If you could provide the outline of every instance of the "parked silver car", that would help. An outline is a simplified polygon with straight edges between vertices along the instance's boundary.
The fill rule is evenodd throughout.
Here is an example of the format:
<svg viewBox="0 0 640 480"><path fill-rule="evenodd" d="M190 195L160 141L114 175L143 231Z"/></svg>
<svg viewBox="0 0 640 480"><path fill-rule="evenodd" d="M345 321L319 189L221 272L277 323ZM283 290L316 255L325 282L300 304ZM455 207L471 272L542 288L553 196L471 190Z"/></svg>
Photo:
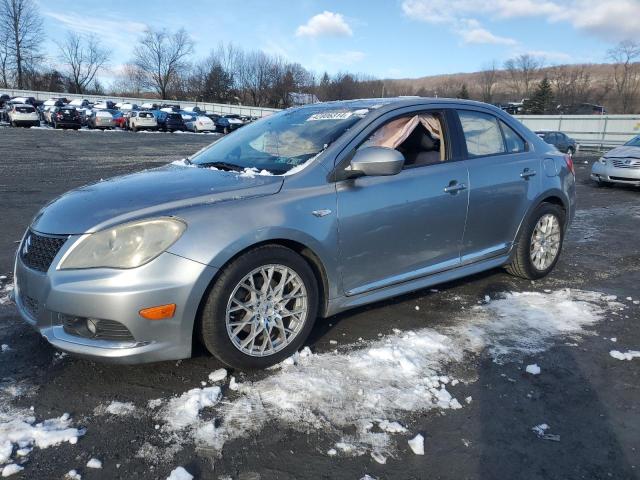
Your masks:
<svg viewBox="0 0 640 480"><path fill-rule="evenodd" d="M608 152L596 162L592 166L591 178L599 185L624 184L640 186L640 136L637 136L622 146L615 148Z"/></svg>
<svg viewBox="0 0 640 480"><path fill-rule="evenodd" d="M498 267L524 278L537 279L549 273L558 260L565 232L574 214L575 180L572 161L499 109L482 103L440 99L402 98L333 102L285 110L244 127L181 162L79 188L48 204L36 215L21 241L15 264L15 295L20 314L56 347L76 354L133 363L190 357L194 338L227 365L243 368L263 368L283 360L302 345L316 320L345 310Z"/></svg>

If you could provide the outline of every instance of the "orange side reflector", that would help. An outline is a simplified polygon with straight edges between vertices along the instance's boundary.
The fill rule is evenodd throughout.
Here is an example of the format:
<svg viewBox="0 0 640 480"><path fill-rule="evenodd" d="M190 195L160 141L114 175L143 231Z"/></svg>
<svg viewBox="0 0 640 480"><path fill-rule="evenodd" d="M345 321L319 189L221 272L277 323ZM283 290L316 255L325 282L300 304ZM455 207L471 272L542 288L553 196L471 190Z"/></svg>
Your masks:
<svg viewBox="0 0 640 480"><path fill-rule="evenodd" d="M139 315L144 318L151 320L160 320L170 318L174 315L176 308L176 304L168 304L146 308L139 311Z"/></svg>

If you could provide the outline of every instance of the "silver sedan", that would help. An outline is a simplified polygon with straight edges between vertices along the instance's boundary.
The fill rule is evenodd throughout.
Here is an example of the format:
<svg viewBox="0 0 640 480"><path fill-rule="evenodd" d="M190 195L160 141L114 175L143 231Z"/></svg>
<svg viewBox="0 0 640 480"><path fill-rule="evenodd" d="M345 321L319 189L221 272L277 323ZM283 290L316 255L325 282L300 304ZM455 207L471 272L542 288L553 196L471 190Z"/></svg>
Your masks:
<svg viewBox="0 0 640 480"><path fill-rule="evenodd" d="M21 316L57 348L79 355L135 363L190 357L195 339L223 362L239 368L264 368L288 357L304 343L315 321L349 309L499 267L525 279L538 279L551 272L559 258L564 237L575 210L575 179L572 158L557 151L509 115L490 105L460 100L410 98L382 99L322 103L286 110L241 128L187 159L168 166L108 180L71 191L45 206L28 226L16 256L14 293Z"/></svg>
<svg viewBox="0 0 640 480"><path fill-rule="evenodd" d="M631 140L623 145L608 152L596 162L592 166L591 178L600 185L623 184L636 186L640 186L640 136L636 136Z"/></svg>

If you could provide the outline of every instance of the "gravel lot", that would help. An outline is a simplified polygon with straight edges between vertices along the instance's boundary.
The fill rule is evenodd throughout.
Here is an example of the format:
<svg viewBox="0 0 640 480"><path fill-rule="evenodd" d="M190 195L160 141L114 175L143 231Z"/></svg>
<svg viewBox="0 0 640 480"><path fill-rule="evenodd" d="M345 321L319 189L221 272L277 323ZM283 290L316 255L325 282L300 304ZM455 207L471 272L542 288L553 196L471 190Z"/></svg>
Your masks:
<svg viewBox="0 0 640 480"><path fill-rule="evenodd" d="M359 425L337 427L331 421L333 413L322 406L296 418L267 417L260 425L245 426L247 435L231 437L218 449L185 431L170 431L150 400L167 407L173 398L200 386L220 365L199 349L190 360L131 367L100 364L60 355L20 320L12 304L0 305L0 343L9 346L0 353L0 440L6 415L14 409L31 412L38 422L69 413L72 426L87 428L75 445L67 442L48 448L36 448L27 455L23 471L10 478L62 479L73 468L85 479L165 479L176 466L183 466L198 479L361 479L366 475L380 479L640 479L640 358L618 361L609 351L640 351L640 306L632 302L640 299L640 189L594 187L587 178L593 157L576 158L579 209L556 270L548 278L534 283L516 279L498 270L350 312L318 324L308 344L314 355L299 360L306 373L328 358L342 359L371 347L383 337L394 338L428 327L450 338L474 325L475 317L486 311L503 312L500 301L509 292L532 292L561 317L571 305L555 301L564 288L617 296L593 300L599 311L596 320L572 339L560 334L549 337L537 351L523 347L498 360L491 353L495 336L481 349L443 364L441 373L460 380L446 385L463 408L411 408L393 418L409 431L395 434L383 458L376 460L369 450L347 453L336 445L358 434ZM0 128L0 204L2 215L0 234L0 274L8 275L9 285L15 245L39 207L59 194L86 183L155 166L190 155L217 137L206 135L180 134L135 134L127 132L82 132ZM212 428L255 419L248 409L232 419L228 410L249 394L230 389L227 376L219 405L202 409L201 418L213 420ZM279 389L278 380L291 378L298 365L287 370L252 373L230 372L240 384L260 386L265 406L270 388ZM418 433L424 435L425 456L415 455L406 442ZM119 415L104 412L113 401L133 403L135 410ZM350 381L348 369L335 385L361 382L366 395L367 384L356 372ZM345 403L337 389L335 409L361 408L356 401ZM508 335L508 341L527 343L527 332ZM101 471L85 467L92 456L103 462ZM539 376L524 372L531 363L542 367ZM531 428L546 422L550 428L538 436ZM320 420L315 424L307 417L312 414Z"/></svg>

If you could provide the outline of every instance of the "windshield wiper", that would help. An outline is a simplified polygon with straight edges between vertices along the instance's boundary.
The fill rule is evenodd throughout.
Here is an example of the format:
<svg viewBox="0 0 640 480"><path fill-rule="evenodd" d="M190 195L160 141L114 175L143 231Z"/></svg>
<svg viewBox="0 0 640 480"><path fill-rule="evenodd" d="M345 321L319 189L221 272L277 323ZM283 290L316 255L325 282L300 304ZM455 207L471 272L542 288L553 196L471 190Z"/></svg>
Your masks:
<svg viewBox="0 0 640 480"><path fill-rule="evenodd" d="M217 161L207 162L194 164L198 167L212 167L223 170L228 171L243 171L244 167L231 163L227 162Z"/></svg>

